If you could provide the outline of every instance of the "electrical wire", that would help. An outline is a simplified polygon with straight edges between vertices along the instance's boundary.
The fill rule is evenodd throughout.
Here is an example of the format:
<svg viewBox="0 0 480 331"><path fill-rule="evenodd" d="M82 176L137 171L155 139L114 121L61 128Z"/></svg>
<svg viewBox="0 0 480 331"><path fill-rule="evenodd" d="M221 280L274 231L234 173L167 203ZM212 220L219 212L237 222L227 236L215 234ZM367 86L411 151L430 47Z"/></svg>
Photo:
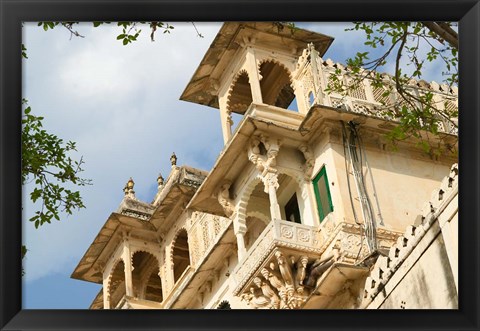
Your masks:
<svg viewBox="0 0 480 331"><path fill-rule="evenodd" d="M361 233L361 240L359 249L357 255L355 259L355 263L357 263L359 257L362 249L365 236L364 225L358 221L358 220L353 200L350 182L350 174L348 170L350 167L350 158L347 158L347 132L346 134L345 124L342 120L341 122L344 153L345 169L346 176L350 202L354 218L355 223L360 226L363 231ZM349 151L348 155L350 155Z"/></svg>
<svg viewBox="0 0 480 331"><path fill-rule="evenodd" d="M369 198L365 182L365 178L363 173L364 161L366 162L366 157L362 142L357 130L357 124L352 121L348 122L348 128L349 134L347 135L345 123L341 120L343 141L345 157L345 163L350 200L356 223L360 225L357 219L350 186L347 162L347 151L350 165L353 171L353 174L361 207L364 222L363 224L364 234L358 255L357 256L357 260L363 245L363 240L365 235L366 242L370 252L371 253L377 250L376 229L376 224L375 217L371 202Z"/></svg>
<svg viewBox="0 0 480 331"><path fill-rule="evenodd" d="M383 226L384 226L383 218L381 212L380 205L376 191L375 185L372 172L369 163L367 159L367 155L365 151L365 147L363 143L362 139L360 135L358 135L359 144L365 159L365 164L367 168L372 186L373 190L376 204L378 212L379 224ZM370 198L370 196L366 187L365 186L366 193L369 200L370 205L371 205Z"/></svg>
<svg viewBox="0 0 480 331"><path fill-rule="evenodd" d="M358 125L350 120L349 125L351 130L351 134L352 148L354 148L356 153L358 145L358 154L359 158L358 163L353 163L356 165L360 190L362 206L362 210L364 210L365 218L365 226L367 243L369 247L370 252L374 252L377 248L376 237L376 224L373 209L368 194L366 187L365 180L363 173L363 150L360 138L356 126Z"/></svg>
<svg viewBox="0 0 480 331"><path fill-rule="evenodd" d="M346 148L347 142L347 136L345 127L345 123L342 121L340 121L342 125L342 131L343 143L344 153L345 169L348 189L351 206L353 212L354 220L357 225L362 225L358 220L353 201L353 197L352 196L349 172L348 170L350 166L349 161L347 166L347 146Z"/></svg>

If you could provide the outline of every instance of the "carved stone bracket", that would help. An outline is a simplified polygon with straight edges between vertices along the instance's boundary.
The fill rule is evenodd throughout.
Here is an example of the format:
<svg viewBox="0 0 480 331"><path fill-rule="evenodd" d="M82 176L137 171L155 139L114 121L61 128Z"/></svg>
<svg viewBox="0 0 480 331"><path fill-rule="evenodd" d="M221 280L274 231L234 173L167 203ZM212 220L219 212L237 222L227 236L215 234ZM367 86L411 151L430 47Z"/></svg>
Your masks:
<svg viewBox="0 0 480 331"><path fill-rule="evenodd" d="M222 207L227 217L231 217L234 213L235 210L233 201L230 197L230 194L229 189L231 184L229 183L224 183L220 188L218 193L217 196L218 201Z"/></svg>
<svg viewBox="0 0 480 331"><path fill-rule="evenodd" d="M260 178L264 185L264 191L269 195L271 216L272 219L280 219L281 217L280 208L277 200L276 191L279 186L276 165L276 157L279 151L281 143L281 139L273 138L262 133L253 137L250 142L248 152L248 158L255 166L260 173Z"/></svg>
<svg viewBox="0 0 480 331"><path fill-rule="evenodd" d="M276 157L279 151L281 143L281 139L269 137L262 133L258 135L253 137L250 142L248 152L248 158L256 167L263 176L268 172L276 172L275 166L276 164ZM265 151L261 150L260 144L263 144Z"/></svg>
<svg viewBox="0 0 480 331"><path fill-rule="evenodd" d="M286 256L282 251L277 250L268 266L264 267L260 270L260 274L253 278L252 284L241 296L250 306L256 309L260 308L269 309L295 309L300 308L309 296L309 289L304 286L304 282L307 272L308 257L303 255L299 256Z"/></svg>
<svg viewBox="0 0 480 331"><path fill-rule="evenodd" d="M313 153L307 145L302 145L298 148L303 154L305 158L305 167L304 171L306 180L309 180L312 174L313 168L314 168L315 160Z"/></svg>

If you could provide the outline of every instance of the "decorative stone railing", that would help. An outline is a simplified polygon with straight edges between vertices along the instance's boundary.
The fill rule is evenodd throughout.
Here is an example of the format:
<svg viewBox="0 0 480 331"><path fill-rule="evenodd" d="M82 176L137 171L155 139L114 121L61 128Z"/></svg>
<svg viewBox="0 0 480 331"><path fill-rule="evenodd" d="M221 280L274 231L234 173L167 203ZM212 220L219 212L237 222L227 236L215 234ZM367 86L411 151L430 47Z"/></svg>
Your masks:
<svg viewBox="0 0 480 331"><path fill-rule="evenodd" d="M181 292L182 292L193 277L196 271L192 266L188 266L183 272L177 281L171 289L162 303L165 308L169 309L171 305L176 299Z"/></svg>
<svg viewBox="0 0 480 331"><path fill-rule="evenodd" d="M390 95L385 95L386 89L372 86L369 79L365 78L359 84L355 84L354 88L349 88L344 95L334 91L325 91L332 83L331 76L336 73L343 86L352 86L353 76L344 66L329 59L324 61L313 47L308 46L298 61L293 77L296 91L300 90L308 109L315 104L344 109L347 111L376 117L392 121L399 120L391 116L394 112L384 111L404 104L396 91L391 77L383 73L384 85L391 90ZM441 111L445 110L449 112L458 111L458 90L455 86L451 88L444 84L440 85L436 82L428 83L424 81L412 81L407 90L415 96L420 96L428 91L432 93L435 108ZM457 117L449 121L439 117L438 130L445 133L458 135L458 128L450 122L457 122Z"/></svg>
<svg viewBox="0 0 480 331"><path fill-rule="evenodd" d="M237 286L234 292L237 295L256 272L273 251L275 247L281 247L290 249L299 253L305 253L308 255L319 255L323 240L320 234L318 227L313 227L282 220L276 220L270 222L249 250L246 255L233 272L234 278Z"/></svg>
<svg viewBox="0 0 480 331"><path fill-rule="evenodd" d="M189 249L191 265L187 268L177 281L168 291L168 293L163 303L165 308L169 308L177 300L180 295L183 295L187 286L190 290L196 286L200 286L201 284L192 285L191 282L195 282L196 275L209 267L205 265L209 257L214 253L216 247L221 243L232 224L232 220L228 218L220 217L212 214L194 213L190 220L190 229L188 233L189 241Z"/></svg>
<svg viewBox="0 0 480 331"><path fill-rule="evenodd" d="M198 217L192 217L192 226L189 232L189 241L191 260L192 266L196 267L200 266L205 258L211 251L228 228L233 223L231 219L209 214L198 214Z"/></svg>

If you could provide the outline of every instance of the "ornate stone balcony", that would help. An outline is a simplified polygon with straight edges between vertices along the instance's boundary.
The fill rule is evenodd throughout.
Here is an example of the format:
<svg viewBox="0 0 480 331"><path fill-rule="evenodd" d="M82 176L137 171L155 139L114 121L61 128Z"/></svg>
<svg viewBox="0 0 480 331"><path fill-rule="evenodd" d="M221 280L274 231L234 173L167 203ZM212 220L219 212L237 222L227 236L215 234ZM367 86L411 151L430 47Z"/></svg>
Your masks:
<svg viewBox="0 0 480 331"><path fill-rule="evenodd" d="M365 280L369 268L362 263L363 259L369 256L366 246L362 244L362 229L357 225L343 222L336 225L330 221L321 227L313 227L282 220L275 220L270 222L232 273L236 284L234 294L241 297L253 308L282 309L314 308L335 308L346 305L355 306L358 295L354 293L357 289L359 283ZM376 234L382 248L387 248L393 245L399 234L390 231L380 230ZM341 290L348 294L342 303L332 301ZM352 292L347 290L353 288Z"/></svg>
<svg viewBox="0 0 480 331"><path fill-rule="evenodd" d="M331 77L334 72L344 86L350 86L355 77L342 64L333 62L329 59L324 61L313 48L307 47L299 59L293 77L297 90L301 90L303 98L301 102L307 105L323 105L335 108L340 108L346 111L370 116L395 122L398 118L392 117L393 112L385 110L403 106L403 101L396 91L391 76L382 73L385 88L372 86L368 78L363 79L360 83L347 91L344 95L333 91L326 92L327 87L333 84ZM428 92L432 93L435 108L449 113L458 112L458 89L434 82L419 81L411 80L407 89L411 94L418 97ZM451 134L458 135L458 128L450 122L439 117L438 131ZM384 94L388 90L392 91L389 95ZM452 122L457 122L456 117Z"/></svg>
<svg viewBox="0 0 480 331"><path fill-rule="evenodd" d="M208 214L194 213L191 220L192 226L190 233L191 255L191 262L194 267L200 267L205 261L207 257L222 238L227 230L231 225L231 219L214 215Z"/></svg>
<svg viewBox="0 0 480 331"><path fill-rule="evenodd" d="M241 295L256 308L285 308L284 306L295 309L307 295L301 284L302 272L305 273L306 264L319 257L323 239L318 228L281 220L276 220L270 222L262 233L233 272L237 286L234 292L237 295ZM273 306L266 302L259 302L249 295L256 295L248 289L255 284L266 289L265 279L270 279L270 283L277 284L283 298L273 299ZM290 266L291 262L299 264L294 276ZM259 278L256 274L261 274L265 278Z"/></svg>

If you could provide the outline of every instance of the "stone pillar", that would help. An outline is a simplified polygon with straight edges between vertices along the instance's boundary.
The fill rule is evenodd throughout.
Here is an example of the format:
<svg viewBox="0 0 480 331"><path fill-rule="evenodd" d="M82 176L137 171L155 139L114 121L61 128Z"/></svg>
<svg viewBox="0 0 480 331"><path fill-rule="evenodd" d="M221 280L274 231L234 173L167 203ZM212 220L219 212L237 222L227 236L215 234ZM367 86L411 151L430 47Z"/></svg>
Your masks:
<svg viewBox="0 0 480 331"><path fill-rule="evenodd" d="M231 118L231 114L228 110L227 101L227 97L225 96L219 98L219 106L221 122L222 131L224 142L225 145L229 140L230 139L232 134L231 129L233 123Z"/></svg>
<svg viewBox="0 0 480 331"><path fill-rule="evenodd" d="M300 185L300 189L303 206L303 211L302 218L306 225L314 226L319 224L317 220L316 214L317 216L316 202L314 199L314 195L313 186L307 181L302 181ZM299 203L300 205L300 200Z"/></svg>
<svg viewBox="0 0 480 331"><path fill-rule="evenodd" d="M312 74L314 86L313 97L314 95L314 103L323 104L325 98L323 90L324 85L326 89L326 84L322 84L321 73L322 69L318 67L320 57L318 53L315 49L313 44L309 44L308 49L310 53L310 57Z"/></svg>
<svg viewBox="0 0 480 331"><path fill-rule="evenodd" d="M279 207L276 191L279 188L277 171L275 167L276 163L276 157L278 154L281 142L281 139L272 138L271 138L262 134L253 138L250 142L248 153L249 160L256 166L257 170L261 173L260 177L264 185L264 192L269 194L271 219L274 220L280 220L281 218L280 205ZM267 155L261 155L259 147L261 141L267 150Z"/></svg>
<svg viewBox="0 0 480 331"><path fill-rule="evenodd" d="M252 47L248 46L246 56L246 64L247 70L249 77L249 81L251 89L253 103L262 104L263 102L262 94L260 84L260 80L261 78L259 74L254 51Z"/></svg>
<svg viewBox="0 0 480 331"><path fill-rule="evenodd" d="M278 177L276 173L271 172L267 172L263 177L263 181L265 188L265 193L268 193L270 202L270 211L272 220L280 220L281 216L280 205L279 207L276 191L279 186L278 181Z"/></svg>
<svg viewBox="0 0 480 331"><path fill-rule="evenodd" d="M234 232L237 240L238 260L241 261L246 254L246 249L244 235L246 234L247 230L245 215L243 212L238 212L238 210L233 220L233 222Z"/></svg>
<svg viewBox="0 0 480 331"><path fill-rule="evenodd" d="M108 287L108 282L109 274L105 271L103 274L103 303L104 309L110 309L110 301Z"/></svg>
<svg viewBox="0 0 480 331"><path fill-rule="evenodd" d="M309 110L311 106L305 98L304 92L304 88L302 83L298 81L294 82L294 92L297 104L298 112L302 114L306 114Z"/></svg>
<svg viewBox="0 0 480 331"><path fill-rule="evenodd" d="M124 262L125 282L126 292L126 296L132 296L133 298L133 289L132 272L133 268L132 263L132 259L128 240L125 240L123 246L123 251L122 255Z"/></svg>

